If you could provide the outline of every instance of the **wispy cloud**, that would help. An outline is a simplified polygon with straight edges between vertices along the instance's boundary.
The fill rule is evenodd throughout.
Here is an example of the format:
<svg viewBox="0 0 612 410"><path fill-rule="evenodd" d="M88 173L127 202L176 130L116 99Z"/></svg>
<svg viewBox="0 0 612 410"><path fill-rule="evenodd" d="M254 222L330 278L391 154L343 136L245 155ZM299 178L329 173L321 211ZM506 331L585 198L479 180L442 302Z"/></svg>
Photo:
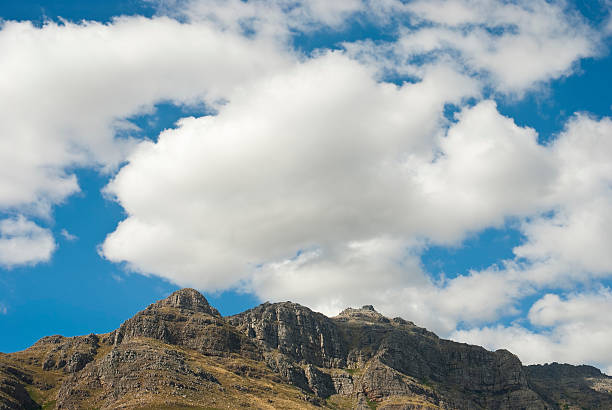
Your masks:
<svg viewBox="0 0 612 410"><path fill-rule="evenodd" d="M124 282L125 279L120 275L115 273L114 272L111 276L115 281L119 283Z"/></svg>
<svg viewBox="0 0 612 410"><path fill-rule="evenodd" d="M68 241L75 241L79 238L77 236L72 234L65 229L61 229L60 233L64 239L65 239Z"/></svg>

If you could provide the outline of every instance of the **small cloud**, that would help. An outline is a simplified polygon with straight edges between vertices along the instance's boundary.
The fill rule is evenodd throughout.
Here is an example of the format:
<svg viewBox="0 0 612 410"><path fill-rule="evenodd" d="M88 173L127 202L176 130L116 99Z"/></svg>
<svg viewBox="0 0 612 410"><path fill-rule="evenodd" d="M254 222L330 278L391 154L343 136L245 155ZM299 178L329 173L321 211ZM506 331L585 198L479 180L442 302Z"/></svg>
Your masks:
<svg viewBox="0 0 612 410"><path fill-rule="evenodd" d="M2 315L6 315L8 313L8 309L5 305L0 303L0 314Z"/></svg>
<svg viewBox="0 0 612 410"><path fill-rule="evenodd" d="M56 248L56 243L50 231L25 218L22 214L13 218L9 218L0 220L0 266L10 269L16 266L33 265L50 260L52 254Z"/></svg>
<svg viewBox="0 0 612 410"><path fill-rule="evenodd" d="M124 278L117 274L112 274L111 276L116 282L120 283L124 281Z"/></svg>
<svg viewBox="0 0 612 410"><path fill-rule="evenodd" d="M60 233L67 241L72 241L70 242L77 240L78 238L77 236L70 233L65 229L62 229Z"/></svg>

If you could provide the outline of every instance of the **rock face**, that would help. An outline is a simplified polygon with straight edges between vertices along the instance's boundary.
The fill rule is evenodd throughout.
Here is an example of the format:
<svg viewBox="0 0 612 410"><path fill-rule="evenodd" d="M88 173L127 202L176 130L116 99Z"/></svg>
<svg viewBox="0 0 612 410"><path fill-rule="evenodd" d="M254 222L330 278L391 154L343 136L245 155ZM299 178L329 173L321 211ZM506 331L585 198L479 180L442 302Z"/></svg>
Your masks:
<svg viewBox="0 0 612 410"><path fill-rule="evenodd" d="M46 337L42 339L34 345L32 349L37 349L46 350L41 365L44 370L62 370L68 373L72 373L80 371L88 363L93 360L99 347L99 336L92 334L88 336L66 338L58 335Z"/></svg>
<svg viewBox="0 0 612 410"><path fill-rule="evenodd" d="M363 375L355 381L338 378L335 384L345 394L364 393L366 398L380 401L387 397L398 396L420 396L423 402L437 406L445 401L447 406L483 408L524 408L543 409L548 406L528 386L526 377L519 359L507 351L490 352L483 348L439 339L436 335L407 321L400 319L391 320L378 313L370 304L358 309L348 308L331 320L296 304L280 303L276 304L265 304L230 318L232 324L270 349L278 349L297 362L326 367L364 369ZM433 384L438 394L423 385Z"/></svg>
<svg viewBox="0 0 612 410"><path fill-rule="evenodd" d="M574 366L566 364L553 363L544 365L532 365L525 368L529 383L531 388L548 402L558 403L562 407L572 408L576 405L581 406L575 408L591 408L612 409L612 378L601 373L599 369L589 366Z"/></svg>
<svg viewBox="0 0 612 410"><path fill-rule="evenodd" d="M434 334L407 321L395 319L389 320L378 313L370 305L359 309L347 309L334 319L347 340L355 341L348 347L349 353L348 362L360 367L365 360L381 364L401 374L436 385L438 391L445 392L448 397L463 406L469 401L486 408L503 408L505 402L519 396L525 399L523 403L517 403L518 407L542 408L546 407L528 387L526 378L519 359L508 351L503 350L491 352L479 347L440 339ZM374 368L380 372L381 366L377 364ZM388 378L389 371L381 372ZM387 392L382 395L392 395L395 393ZM389 381L388 385L394 385Z"/></svg>
<svg viewBox="0 0 612 410"><path fill-rule="evenodd" d="M228 318L229 323L233 325L244 334L268 348L277 350L298 362L307 363L327 367L343 367L346 354L339 331L332 320L303 306L289 302L272 304L266 303L242 313Z"/></svg>
<svg viewBox="0 0 612 410"><path fill-rule="evenodd" d="M68 338L60 336L45 337L25 351L0 356L0 409L56 408L61 409L98 408L216 408L220 407L293 408L298 409L318 407L372 409L503 409L612 408L612 379L593 367L555 364L523 367L516 356L505 350L492 352L480 347L441 339L429 331L401 318L387 319L370 305L346 309L333 319L294 303L266 303L237 315L224 318L194 289L182 289L138 313L111 333Z"/></svg>

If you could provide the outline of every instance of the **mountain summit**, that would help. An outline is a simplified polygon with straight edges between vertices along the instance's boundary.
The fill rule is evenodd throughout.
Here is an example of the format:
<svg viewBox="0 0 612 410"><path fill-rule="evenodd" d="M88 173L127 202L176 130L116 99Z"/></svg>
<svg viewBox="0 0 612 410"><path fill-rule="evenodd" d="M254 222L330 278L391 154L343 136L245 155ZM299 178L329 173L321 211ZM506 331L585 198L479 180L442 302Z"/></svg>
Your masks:
<svg viewBox="0 0 612 410"><path fill-rule="evenodd" d="M0 409L163 408L184 409L237 408L302 409L319 407L339 409L543 409L612 408L612 379L593 367L556 364L523 366L516 356L504 349L492 352L480 347L440 339L433 333L401 318L388 319L370 305L346 309L332 319L293 302L266 303L226 319L195 289L182 289L153 304L126 321L117 329L107 334L72 337L47 336L25 351L0 355Z"/></svg>
<svg viewBox="0 0 612 410"><path fill-rule="evenodd" d="M348 308L344 310L337 316L333 319L347 321L351 320L355 320L369 322L373 322L390 323L389 319L385 317L374 309L373 305L365 305L360 308Z"/></svg>
<svg viewBox="0 0 612 410"><path fill-rule="evenodd" d="M211 307L207 300L201 293L194 289L188 288L184 288L176 291L166 298L155 303L153 306L160 308L165 307L172 308L183 309L207 313L216 316L220 316L218 311L215 308Z"/></svg>

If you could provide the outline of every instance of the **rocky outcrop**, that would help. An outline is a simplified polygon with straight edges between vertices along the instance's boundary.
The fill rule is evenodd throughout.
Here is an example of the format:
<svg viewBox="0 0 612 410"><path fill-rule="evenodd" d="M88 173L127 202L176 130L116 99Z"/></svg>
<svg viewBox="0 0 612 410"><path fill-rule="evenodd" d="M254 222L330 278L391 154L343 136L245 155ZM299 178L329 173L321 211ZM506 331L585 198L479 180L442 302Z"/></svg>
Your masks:
<svg viewBox="0 0 612 410"><path fill-rule="evenodd" d="M77 372L84 368L86 364L93 361L99 347L99 336L92 334L91 335L82 337L64 338L60 336L56 336L42 339L39 343L46 345L50 348L45 355L42 364L43 370L56 369L61 369L66 372L71 373Z"/></svg>
<svg viewBox="0 0 612 410"><path fill-rule="evenodd" d="M346 354L342 340L337 328L332 320L301 305L289 302L272 304L266 303L237 315L228 318L229 322L244 334L271 349L276 349L296 361L326 367L343 367Z"/></svg>
<svg viewBox="0 0 612 410"><path fill-rule="evenodd" d="M430 384L449 397L448 401L459 407L506 408L511 401L516 408L546 408L544 402L529 388L526 377L519 359L509 352L503 350L492 352L480 347L440 339L434 334L398 317L392 320L385 318L368 305L358 309L347 309L333 319L339 328L347 344L348 355L346 360L349 366L368 369L364 376L376 375L369 381L386 380L381 384L392 389L375 393L380 387L365 390L367 397L379 398L391 395L426 395L424 389L413 382L407 384L398 374L410 377L421 385ZM440 398L426 398L438 403ZM398 373L390 373L390 369Z"/></svg>
<svg viewBox="0 0 612 410"><path fill-rule="evenodd" d="M166 308L190 311L195 312L205 313L212 316L221 317L217 309L211 306L203 295L194 289L189 288L185 288L172 293L170 296L151 305L151 309L161 309Z"/></svg>
<svg viewBox="0 0 612 410"><path fill-rule="evenodd" d="M97 362L90 365L80 375L74 375L64 382L57 395L57 409L80 409L84 403L96 403L96 407L107 408L114 408L133 391L140 391L146 403L146 396L165 394L171 396L187 391L219 388L219 383L215 376L201 369L190 366L185 357L180 351L146 343L142 341L132 340L115 347Z"/></svg>
<svg viewBox="0 0 612 410"><path fill-rule="evenodd" d="M319 397L326 398L332 395L337 393L333 381L331 377L328 373L322 371L312 364L305 365L305 373L308 383L309 388Z"/></svg>
<svg viewBox="0 0 612 410"><path fill-rule="evenodd" d="M288 382L306 391L311 392L317 396L324 399L332 395L337 393L332 377L315 366L308 364L303 367L296 363L289 357L281 353L275 352L268 352L265 354L266 362L269 368L283 377Z"/></svg>
<svg viewBox="0 0 612 410"><path fill-rule="evenodd" d="M557 405L570 408L574 404L578 403L582 408L607 409L612 408L612 378L601 373L600 369L590 366L575 366L567 364L551 363L552 364L526 366L525 369L530 387L552 407Z"/></svg>
<svg viewBox="0 0 612 410"><path fill-rule="evenodd" d="M370 362L366 367L356 386L357 390L362 392L371 400L380 400L390 396L420 396L424 400L438 406L440 405L440 398L434 393L433 389L423 385L415 380L397 371L375 359Z"/></svg>
<svg viewBox="0 0 612 410"><path fill-rule="evenodd" d="M390 323L390 320L375 310L372 305L364 305L363 307L358 309L354 308L348 308L344 310L337 316L333 318L336 321L342 322L351 321L359 321L375 323Z"/></svg>
<svg viewBox="0 0 612 410"><path fill-rule="evenodd" d="M280 375L285 380L293 385L305 390L310 390L309 384L304 369L287 356L278 352L267 352L264 356L267 364L269 368Z"/></svg>
<svg viewBox="0 0 612 410"><path fill-rule="evenodd" d="M145 337L159 340L165 343L191 348L208 355L222 356L232 353L238 353L250 358L261 358L261 353L256 345L244 335L226 322L215 309L210 306L204 296L192 289L183 289L175 292L165 299L151 305L122 324L119 329L111 333L111 339L115 346L135 338Z"/></svg>
<svg viewBox="0 0 612 410"><path fill-rule="evenodd" d="M30 365L39 366L44 370L61 370L67 373L72 373L77 372L83 368L88 363L94 359L100 346L100 336L91 334L87 336L65 337L58 335L44 337L32 346L21 353L22 360Z"/></svg>
<svg viewBox="0 0 612 410"><path fill-rule="evenodd" d="M332 374L331 376L334 389L335 393L345 396L350 396L356 393L355 387L354 383L353 378L349 373L342 372L340 373Z"/></svg>
<svg viewBox="0 0 612 410"><path fill-rule="evenodd" d="M528 374L532 379L543 380L547 379L549 380L574 379L601 378L612 379L611 377L605 375L598 369L592 366L584 365L574 366L576 365L562 364L554 362L549 364L539 365L531 365L524 367Z"/></svg>
<svg viewBox="0 0 612 410"><path fill-rule="evenodd" d="M313 391L325 398L330 392L348 394L363 393L368 399L377 400L390 396L422 396L422 400L439 405L441 397L424 386L430 383L449 396L449 402L461 407L469 404L475 408L545 408L546 404L529 388L525 373L517 357L506 351L491 352L479 347L439 339L436 335L401 318L389 319L380 314L370 304L359 308L348 308L332 319L326 317L294 303L285 302L274 304L267 303L228 319L231 324L266 348L282 352L287 359L275 362L270 366L295 385ZM313 389L314 367L366 369L358 379L341 375L326 375L322 388ZM310 374L295 363L310 364Z"/></svg>

